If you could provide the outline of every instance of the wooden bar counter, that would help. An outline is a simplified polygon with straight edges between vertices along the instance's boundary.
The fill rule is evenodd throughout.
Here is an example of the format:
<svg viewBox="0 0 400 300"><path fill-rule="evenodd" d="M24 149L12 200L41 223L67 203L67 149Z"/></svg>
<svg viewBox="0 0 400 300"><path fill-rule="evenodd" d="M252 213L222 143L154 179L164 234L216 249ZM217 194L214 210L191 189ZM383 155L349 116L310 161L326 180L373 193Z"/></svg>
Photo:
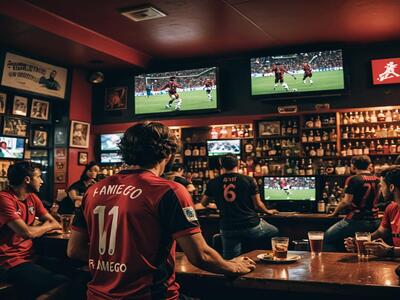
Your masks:
<svg viewBox="0 0 400 300"><path fill-rule="evenodd" d="M289 264L269 264L258 261L257 255L267 251L255 250L246 255L258 262L256 270L246 275L233 279L203 271L191 265L183 253L178 253L176 269L178 278L182 285L183 290L206 299L218 299L217 295L229 295L226 299L256 299L256 297L262 297L270 299L312 299L339 299L380 299L377 297L400 297L399 279L395 273L395 268L400 264L400 260L395 261L373 258L366 260L359 260L356 254L350 253L324 253L320 256L314 257L308 252L289 252L302 256L299 261Z"/></svg>

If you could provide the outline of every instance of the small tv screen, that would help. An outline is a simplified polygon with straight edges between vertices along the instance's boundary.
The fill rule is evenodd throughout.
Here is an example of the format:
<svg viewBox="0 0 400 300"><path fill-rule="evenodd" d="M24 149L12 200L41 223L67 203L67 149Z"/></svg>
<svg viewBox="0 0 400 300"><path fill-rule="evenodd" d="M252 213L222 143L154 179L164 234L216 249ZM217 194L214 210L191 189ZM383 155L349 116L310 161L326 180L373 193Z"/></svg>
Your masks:
<svg viewBox="0 0 400 300"><path fill-rule="evenodd" d="M227 154L231 154L240 155L241 151L241 144L239 139L236 139L232 140L208 140L207 142L207 146L208 156L221 156Z"/></svg>
<svg viewBox="0 0 400 300"><path fill-rule="evenodd" d="M122 155L117 152L104 152L100 154L100 159L101 163L122 163Z"/></svg>
<svg viewBox="0 0 400 300"><path fill-rule="evenodd" d="M211 67L209 68L204 68L178 71L158 73L146 74L140 75L135 77L135 115L162 114L178 114L192 111L203 111L218 110L217 77L217 67Z"/></svg>
<svg viewBox="0 0 400 300"><path fill-rule="evenodd" d="M0 136L0 160L1 158L10 159L23 159L24 157L25 143L25 139L21 138L10 137Z"/></svg>
<svg viewBox="0 0 400 300"><path fill-rule="evenodd" d="M101 134L100 137L101 147L101 151L118 151L119 149L118 145L123 135L123 133L117 133L113 134Z"/></svg>
<svg viewBox="0 0 400 300"><path fill-rule="evenodd" d="M272 201L289 200L289 201L304 200L314 201L316 198L316 181L315 177L264 177L264 199L268 201Z"/></svg>
<svg viewBox="0 0 400 300"><path fill-rule="evenodd" d="M330 91L337 91L345 89L342 50L330 50L324 51L305 52L289 54L260 57L251 58L251 91L253 96L265 95L284 96L298 96L302 94L307 95Z"/></svg>

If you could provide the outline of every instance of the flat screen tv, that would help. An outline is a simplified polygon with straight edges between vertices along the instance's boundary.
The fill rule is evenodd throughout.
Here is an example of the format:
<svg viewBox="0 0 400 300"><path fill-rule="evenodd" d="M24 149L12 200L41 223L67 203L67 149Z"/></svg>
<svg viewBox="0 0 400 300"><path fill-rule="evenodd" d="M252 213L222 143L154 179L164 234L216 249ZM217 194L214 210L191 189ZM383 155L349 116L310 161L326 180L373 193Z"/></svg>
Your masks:
<svg viewBox="0 0 400 300"><path fill-rule="evenodd" d="M111 163L122 163L122 156L120 153L116 152L103 152L101 153L100 154L100 162L104 164Z"/></svg>
<svg viewBox="0 0 400 300"><path fill-rule="evenodd" d="M135 99L134 112L136 116L144 115L175 115L216 111L219 109L217 67L210 67L204 68L176 71L146 74L139 75L135 77Z"/></svg>
<svg viewBox="0 0 400 300"><path fill-rule="evenodd" d="M227 154L241 155L241 144L239 139L233 139L231 140L208 140L207 143L207 148L208 156L221 156Z"/></svg>
<svg viewBox="0 0 400 300"><path fill-rule="evenodd" d="M328 50L324 51L302 52L297 53L257 57L251 58L251 94L257 98L268 98L303 97L340 94L344 92L346 83L344 69L342 50Z"/></svg>
<svg viewBox="0 0 400 300"><path fill-rule="evenodd" d="M101 134L100 137L101 147L100 145L101 151L118 151L119 149L118 145L123 135L123 133L116 133L112 134Z"/></svg>
<svg viewBox="0 0 400 300"><path fill-rule="evenodd" d="M267 201L315 201L316 197L316 179L314 176L282 177L274 177L264 177L264 199Z"/></svg>
<svg viewBox="0 0 400 300"><path fill-rule="evenodd" d="M25 139L21 138L11 137L0 136L0 159L23 159L24 157L25 143Z"/></svg>

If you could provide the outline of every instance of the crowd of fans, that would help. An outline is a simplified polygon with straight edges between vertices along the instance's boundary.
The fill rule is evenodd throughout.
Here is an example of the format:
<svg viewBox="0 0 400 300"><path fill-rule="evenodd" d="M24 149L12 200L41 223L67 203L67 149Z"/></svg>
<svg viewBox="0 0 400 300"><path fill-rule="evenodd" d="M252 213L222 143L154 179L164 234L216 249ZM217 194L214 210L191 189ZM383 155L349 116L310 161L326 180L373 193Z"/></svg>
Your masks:
<svg viewBox="0 0 400 300"><path fill-rule="evenodd" d="M151 91L160 91L160 89L168 83L171 76L177 76L176 82L181 85L185 89L192 89L203 87L206 80L208 79L212 80L215 86L216 78L216 73L214 68L204 68L202 69L188 70L172 72L156 73L149 74L136 77L135 82L135 93L143 93L146 89L146 85L151 87ZM198 74L203 74L199 76L195 76ZM204 71L211 70L208 72Z"/></svg>
<svg viewBox="0 0 400 300"><path fill-rule="evenodd" d="M315 52L301 53L292 55L276 56L263 57L252 59L251 64L251 74L260 73L266 73L271 66L275 63L279 63L285 66L286 69L293 72L302 72L304 63L308 63L315 55L316 57L310 64L313 70L333 70L337 69L342 68L342 52L339 50L329 50L331 51Z"/></svg>

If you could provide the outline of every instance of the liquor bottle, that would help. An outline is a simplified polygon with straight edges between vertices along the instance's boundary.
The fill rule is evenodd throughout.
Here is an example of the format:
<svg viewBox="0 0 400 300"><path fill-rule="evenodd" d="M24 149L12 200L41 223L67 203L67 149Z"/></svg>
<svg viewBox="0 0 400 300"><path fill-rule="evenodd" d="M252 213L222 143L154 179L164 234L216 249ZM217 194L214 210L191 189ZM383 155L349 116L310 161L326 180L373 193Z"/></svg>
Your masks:
<svg viewBox="0 0 400 300"><path fill-rule="evenodd" d="M355 120L352 112L350 112L349 115L349 124L354 124L355 122Z"/></svg>
<svg viewBox="0 0 400 300"><path fill-rule="evenodd" d="M226 138L227 138L227 131L225 126L223 126L220 131L219 134L219 138L223 139Z"/></svg>
<svg viewBox="0 0 400 300"><path fill-rule="evenodd" d="M391 110L387 110L385 114L385 122L391 122L393 121L392 116Z"/></svg>
<svg viewBox="0 0 400 300"><path fill-rule="evenodd" d="M184 155L188 157L192 156L192 151L191 146L187 146L184 152Z"/></svg>
<svg viewBox="0 0 400 300"><path fill-rule="evenodd" d="M244 131L243 136L246 138L250 137L249 136L249 130L247 125L244 126Z"/></svg>
<svg viewBox="0 0 400 300"><path fill-rule="evenodd" d="M359 116L358 112L355 112L354 121L355 124L358 124L359 122Z"/></svg>
<svg viewBox="0 0 400 300"><path fill-rule="evenodd" d="M355 137L353 138L359 138L360 136L360 127L357 126L355 129Z"/></svg>
<svg viewBox="0 0 400 300"><path fill-rule="evenodd" d="M261 158L262 156L262 147L260 143L261 142L258 142L256 148L256 156L257 158Z"/></svg>
<svg viewBox="0 0 400 300"><path fill-rule="evenodd" d="M359 143L358 140L355 144L354 150L353 151L353 155L362 155L362 148L361 148Z"/></svg>
<svg viewBox="0 0 400 300"><path fill-rule="evenodd" d="M388 137L388 129L385 123L384 125L381 132L382 132L381 135L381 137L385 138Z"/></svg>
<svg viewBox="0 0 400 300"><path fill-rule="evenodd" d="M376 152L378 154L382 154L383 152L383 147L380 142L379 140L377 141Z"/></svg>
<svg viewBox="0 0 400 300"><path fill-rule="evenodd" d="M293 124L292 133L293 135L297 135L298 133L298 126L296 121L294 121Z"/></svg>
<svg viewBox="0 0 400 300"><path fill-rule="evenodd" d="M378 121L378 119L375 111L373 111L371 116L370 121L372 123L377 123Z"/></svg>
<svg viewBox="0 0 400 300"><path fill-rule="evenodd" d="M390 146L388 140L385 140L383 147L383 153L385 154L389 154L390 152Z"/></svg>
<svg viewBox="0 0 400 300"><path fill-rule="evenodd" d="M377 138L378 137L377 134L375 127L372 127L371 130L371 138Z"/></svg>
<svg viewBox="0 0 400 300"><path fill-rule="evenodd" d="M211 138L212 139L218 139L218 132L215 127L212 127L211 134L210 132Z"/></svg>
<svg viewBox="0 0 400 300"><path fill-rule="evenodd" d="M383 110L380 110L380 111L377 116L377 121L380 122L384 122L385 120L385 113L384 115Z"/></svg>
<svg viewBox="0 0 400 300"><path fill-rule="evenodd" d="M343 145L341 149L341 153L340 151L342 157L346 157L347 155L347 146L345 145Z"/></svg>
<svg viewBox="0 0 400 300"><path fill-rule="evenodd" d="M337 137L336 130L334 129L332 129L329 135L329 140L332 142L336 142Z"/></svg>
<svg viewBox="0 0 400 300"><path fill-rule="evenodd" d="M314 123L314 127L317 128L321 128L322 124L321 123L320 116L318 115Z"/></svg>
<svg viewBox="0 0 400 300"><path fill-rule="evenodd" d="M302 133L301 141L304 143L306 143L308 140L308 138L305 132Z"/></svg>
<svg viewBox="0 0 400 300"><path fill-rule="evenodd" d="M329 125L335 125L336 123L336 117L335 116L331 116L329 119Z"/></svg>
<svg viewBox="0 0 400 300"><path fill-rule="evenodd" d="M284 122L282 122L281 129L281 134L282 136L286 136L287 132L287 130L286 123Z"/></svg>
<svg viewBox="0 0 400 300"><path fill-rule="evenodd" d="M299 175L302 176L306 175L306 172L305 159L302 159L300 164L299 167Z"/></svg>
<svg viewBox="0 0 400 300"><path fill-rule="evenodd" d="M237 136L237 130L236 126L233 126L231 130L231 134L232 138L238 137Z"/></svg>
<svg viewBox="0 0 400 300"><path fill-rule="evenodd" d="M365 115L365 121L366 123L370 123L371 121L371 117L369 112L366 112Z"/></svg>
<svg viewBox="0 0 400 300"><path fill-rule="evenodd" d="M399 121L400 119L399 112L397 108L393 113L392 116L392 121Z"/></svg>
<svg viewBox="0 0 400 300"><path fill-rule="evenodd" d="M240 124L238 131L237 130L238 136L238 137L242 138L244 134L244 132L242 127Z"/></svg>
<svg viewBox="0 0 400 300"><path fill-rule="evenodd" d="M314 142L321 142L321 136L320 131L316 131L316 133L314 137Z"/></svg>
<svg viewBox="0 0 400 300"><path fill-rule="evenodd" d="M192 156L199 156L200 154L199 150L197 146L195 146L192 152Z"/></svg>
<svg viewBox="0 0 400 300"><path fill-rule="evenodd" d="M395 128L394 130L394 125L390 125L390 126L387 132L387 136L390 137L395 137L396 135Z"/></svg>
<svg viewBox="0 0 400 300"><path fill-rule="evenodd" d="M308 142L314 142L314 132L311 130L308 137Z"/></svg>
<svg viewBox="0 0 400 300"><path fill-rule="evenodd" d="M253 125L251 123L249 126L248 132L249 130L249 137L254 137Z"/></svg>
<svg viewBox="0 0 400 300"><path fill-rule="evenodd" d="M313 175L314 171L313 173L313 167L311 158L310 160L309 158L308 163L306 168L306 172L305 172L307 176Z"/></svg>
<svg viewBox="0 0 400 300"><path fill-rule="evenodd" d="M310 152L309 151L309 156L314 157L318 154L317 153L314 147L312 145Z"/></svg>
<svg viewBox="0 0 400 300"><path fill-rule="evenodd" d="M369 148L369 150L370 154L374 154L376 153L376 149L375 142L373 141L371 141Z"/></svg>
<svg viewBox="0 0 400 300"><path fill-rule="evenodd" d="M363 141L362 144L362 154L365 155L369 155L369 150L368 146L367 146L365 141Z"/></svg>
<svg viewBox="0 0 400 300"><path fill-rule="evenodd" d="M353 154L352 144L350 143L348 143L347 152L346 156L347 155L348 156L352 156Z"/></svg>
<svg viewBox="0 0 400 300"><path fill-rule="evenodd" d="M324 155L329 157L330 156L334 156L334 155L331 150L331 145L329 144L327 144L324 153L325 151ZM317 154L318 156L318 153Z"/></svg>
<svg viewBox="0 0 400 300"><path fill-rule="evenodd" d="M332 147L332 156L339 156L339 151L338 153L336 144L333 144Z"/></svg>
<svg viewBox="0 0 400 300"><path fill-rule="evenodd" d="M365 131L365 127L362 127L361 129L359 138L361 139L365 139L366 136Z"/></svg>
<svg viewBox="0 0 400 300"><path fill-rule="evenodd" d="M391 140L390 146L390 150L388 151L392 154L395 154L397 152L397 148L395 143L394 140Z"/></svg>
<svg viewBox="0 0 400 300"><path fill-rule="evenodd" d="M347 126L345 130L342 129L342 139L348 139L348 128Z"/></svg>
<svg viewBox="0 0 400 300"><path fill-rule="evenodd" d="M350 139L354 139L355 137L355 131L354 127L351 127L351 129L349 133L349 137Z"/></svg>
<svg viewBox="0 0 400 300"><path fill-rule="evenodd" d="M322 136L322 141L328 141L329 139L329 134L325 131L323 131Z"/></svg>
<svg viewBox="0 0 400 300"><path fill-rule="evenodd" d="M345 125L349 124L349 118L347 113L344 113L343 120L343 125Z"/></svg>
<svg viewBox="0 0 400 300"><path fill-rule="evenodd" d="M324 150L322 146L322 144L320 144L320 146L317 150L316 155L319 157L323 157L324 155Z"/></svg>
<svg viewBox="0 0 400 300"><path fill-rule="evenodd" d="M293 173L293 169L290 161L288 160L290 159L286 159L285 165L284 168L284 173L287 175L292 175Z"/></svg>
<svg viewBox="0 0 400 300"><path fill-rule="evenodd" d="M359 121L359 123L364 123L365 121L364 115L363 112L360 112Z"/></svg>
<svg viewBox="0 0 400 300"><path fill-rule="evenodd" d="M200 149L200 156L206 156L206 147L205 146L201 146Z"/></svg>
<svg viewBox="0 0 400 300"><path fill-rule="evenodd" d="M317 203L317 212L320 213L325 213L326 211L325 212L326 206L326 204L323 199L320 199Z"/></svg>

